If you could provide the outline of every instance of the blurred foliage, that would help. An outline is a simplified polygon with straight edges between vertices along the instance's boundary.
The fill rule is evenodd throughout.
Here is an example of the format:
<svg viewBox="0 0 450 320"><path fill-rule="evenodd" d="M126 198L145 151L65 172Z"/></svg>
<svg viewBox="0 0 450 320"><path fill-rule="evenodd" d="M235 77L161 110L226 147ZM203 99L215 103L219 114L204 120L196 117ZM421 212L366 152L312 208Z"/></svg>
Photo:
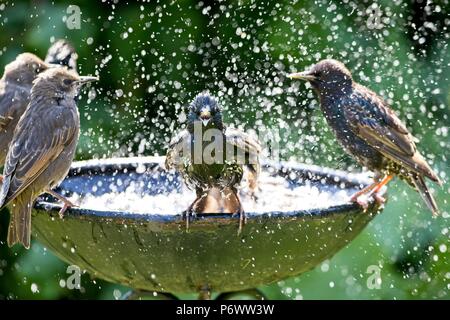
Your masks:
<svg viewBox="0 0 450 320"><path fill-rule="evenodd" d="M416 193L402 182L390 184L390 200L383 213L374 220L359 237L334 257L306 274L261 288L269 298L284 299L349 298L356 299L371 298L382 299L449 298L450 282L450 262L448 185L450 140L448 135L450 87L449 1L378 1L382 16L377 30L368 26L369 12L375 9L372 1L330 0L268 1L219 1L212 3L192 0L135 2L131 1L69 1L82 9L81 29L69 30L64 22L69 2L42 1L1 1L0 6L0 65L4 66L20 52L31 51L43 57L52 41L64 37L78 49L80 74L98 74L102 80L84 93L79 104L82 128L77 159L123 156L164 154L167 142L180 125L177 119L194 95L203 90L209 90L220 97L228 123L246 128L265 127L277 129L283 146L282 158L352 170L360 170L337 144L317 107L318 102L305 85L285 78L286 72L300 70L323 58L331 57L344 61L353 72L355 79L383 95L420 140L420 148L445 181L444 188L435 190L443 216L433 220ZM64 288L67 266L35 241L30 251L19 248L10 249L4 244L8 216L6 211L0 217L0 298L66 299L85 298L111 299L127 292L126 288L83 276L82 291ZM366 284L370 264L382 267L382 289L370 290Z"/></svg>

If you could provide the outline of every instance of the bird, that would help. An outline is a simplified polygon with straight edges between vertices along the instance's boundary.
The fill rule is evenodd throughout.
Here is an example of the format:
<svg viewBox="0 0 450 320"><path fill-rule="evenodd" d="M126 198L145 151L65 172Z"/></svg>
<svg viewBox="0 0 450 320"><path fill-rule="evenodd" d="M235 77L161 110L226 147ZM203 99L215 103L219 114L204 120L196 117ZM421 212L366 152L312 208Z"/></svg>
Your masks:
<svg viewBox="0 0 450 320"><path fill-rule="evenodd" d="M373 183L352 195L350 200L367 208L367 199L372 195L380 205L386 201L380 194L381 188L386 185L395 175L405 181L419 193L434 216L439 214L438 206L426 183L426 178L442 186L442 181L429 165L417 148L415 142L417 141L384 99L369 89L354 80L350 71L342 62L332 59L327 59L317 62L307 71L289 74L288 78L308 81L320 100L320 106L328 124L332 129L338 141L348 153L355 158L363 166L375 172Z"/></svg>
<svg viewBox="0 0 450 320"><path fill-rule="evenodd" d="M63 39L58 39L60 40L55 41L52 45L48 50L45 58L45 62L51 64L59 65L62 66L66 66L70 70L77 72L77 62L78 56L73 46L67 41Z"/></svg>
<svg viewBox="0 0 450 320"><path fill-rule="evenodd" d="M4 74L0 80L0 168L4 164L10 142L13 136L14 130L20 118L24 112L29 102L30 93L33 81L38 74L48 69L51 66L32 53L23 53L18 55L14 61L5 66Z"/></svg>
<svg viewBox="0 0 450 320"><path fill-rule="evenodd" d="M224 206L226 211L239 215L239 226L238 233L240 233L246 221L246 217L238 193L238 188L244 175L245 166L250 186L256 191L260 167L260 160L261 146L258 140L240 130L228 127L223 123L222 110L216 98L208 92L202 92L197 95L190 104L187 117L187 127L176 135L171 141L167 151L165 165L168 170L174 169L180 173L187 187L196 192L196 198L184 213L186 221L186 228L188 232L190 217L203 212L208 205L207 198L219 202L225 202ZM219 194L222 199L217 199Z"/></svg>
<svg viewBox="0 0 450 320"><path fill-rule="evenodd" d="M30 93L33 81L39 73L51 68L58 66L66 66L70 69L76 71L76 67L77 55L73 47L66 40L57 40L49 49L46 57L44 61L32 53L23 53L18 55L15 60L6 66L3 76L0 80L0 168L4 164L8 149L10 143L16 126L20 118L24 112L29 102Z"/></svg>
<svg viewBox="0 0 450 320"><path fill-rule="evenodd" d="M75 72L61 68L52 68L40 73L34 81L30 96L30 101L24 113L17 124L6 159L3 171L3 183L0 192L0 207L10 206L10 221L7 239L9 247L19 242L26 248L30 248L31 228L31 210L35 199L41 194L45 192L54 196L64 203L60 211L61 216L67 208L73 206L71 202L55 192L51 190L58 185L67 174L73 159L79 135L79 114L74 97L78 94L78 90L85 83L98 80L98 78L89 76L78 76Z"/></svg>

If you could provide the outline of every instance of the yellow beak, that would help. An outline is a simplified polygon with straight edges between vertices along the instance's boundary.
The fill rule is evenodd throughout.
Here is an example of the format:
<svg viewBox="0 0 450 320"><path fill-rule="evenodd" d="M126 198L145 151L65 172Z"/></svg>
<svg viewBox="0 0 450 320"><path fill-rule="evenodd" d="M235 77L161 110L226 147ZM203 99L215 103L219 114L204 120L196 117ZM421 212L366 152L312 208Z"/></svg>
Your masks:
<svg viewBox="0 0 450 320"><path fill-rule="evenodd" d="M297 79L301 80L310 81L315 80L315 76L312 75L305 71L303 72L293 73L286 75L291 79Z"/></svg>

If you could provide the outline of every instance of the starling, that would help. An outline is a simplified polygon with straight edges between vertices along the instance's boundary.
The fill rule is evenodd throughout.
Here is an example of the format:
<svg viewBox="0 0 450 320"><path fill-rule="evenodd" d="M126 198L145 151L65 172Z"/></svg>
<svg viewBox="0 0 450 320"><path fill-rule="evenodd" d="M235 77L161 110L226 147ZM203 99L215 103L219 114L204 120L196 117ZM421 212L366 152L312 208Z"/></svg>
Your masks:
<svg viewBox="0 0 450 320"><path fill-rule="evenodd" d="M33 54L29 53L24 53L17 56L15 60L6 66L3 76L0 80L0 168L4 164L9 145L11 141L15 128L21 116L24 112L29 102L30 91L32 86L32 82L39 73L48 69L49 65Z"/></svg>
<svg viewBox="0 0 450 320"><path fill-rule="evenodd" d="M97 78L79 76L75 73L64 68L53 68L40 73L35 80L31 91L30 102L16 127L6 159L3 172L3 184L0 193L0 208L9 205L11 214L8 236L8 245L11 246L16 243L21 243L28 249L30 245L31 223L31 211L34 200L41 194L45 192L49 193L65 203L60 212L61 216L67 208L72 205L68 200L52 191L67 174L74 156L79 134L79 114L74 98L78 93L79 87L83 84L97 79Z"/></svg>
<svg viewBox="0 0 450 320"><path fill-rule="evenodd" d="M59 65L68 67L68 69L77 72L77 62L78 56L75 50L71 44L65 40L61 39L55 42L48 50L45 60L46 63Z"/></svg>
<svg viewBox="0 0 450 320"><path fill-rule="evenodd" d="M62 65L67 67L76 71L76 65L77 55L73 47L64 40L59 40L52 45L49 49L44 63L42 60L33 54L29 53L20 54L14 61L6 66L4 74L0 81L0 167L3 166L15 128L20 118L28 105L32 83L38 73L42 72L51 67Z"/></svg>
<svg viewBox="0 0 450 320"><path fill-rule="evenodd" d="M365 199L372 194L378 202L384 203L384 199L378 194L381 188L389 182L394 176L398 176L418 191L433 215L438 215L438 207L425 182L425 177L441 185L440 180L417 149L415 143L415 139L389 106L384 100L372 91L354 81L350 72L341 62L330 59L319 61L308 71L290 74L289 78L309 81L313 89L319 97L320 105L328 124L334 132L339 142L349 154L356 158L359 163L375 172L374 183L354 194L350 199L366 207Z"/></svg>
<svg viewBox="0 0 450 320"><path fill-rule="evenodd" d="M166 168L176 170L181 173L184 181L188 187L196 192L196 199L185 212L187 231L189 227L190 216L204 211L206 205L204 200L209 196L214 198L214 189L219 190L222 197L226 203L225 207L233 208L231 212L240 216L239 228L240 233L246 218L238 194L238 188L244 173L243 167L245 166L249 175L250 187L256 188L256 183L260 168L259 157L261 150L259 142L240 130L226 127L223 122L221 109L216 99L207 93L201 93L195 97L190 105L187 120L187 128L174 137L169 146L166 157Z"/></svg>

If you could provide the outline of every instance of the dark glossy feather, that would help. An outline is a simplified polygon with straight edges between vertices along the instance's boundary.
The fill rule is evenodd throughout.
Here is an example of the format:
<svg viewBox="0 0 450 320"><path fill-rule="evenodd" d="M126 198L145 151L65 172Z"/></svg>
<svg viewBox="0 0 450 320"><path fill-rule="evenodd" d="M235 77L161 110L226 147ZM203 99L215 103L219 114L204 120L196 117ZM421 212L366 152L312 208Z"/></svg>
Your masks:
<svg viewBox="0 0 450 320"><path fill-rule="evenodd" d="M77 71L77 62L78 56L73 46L65 40L58 40L49 48L45 60L45 62L53 64L59 64L65 66L67 66L70 70Z"/></svg>

